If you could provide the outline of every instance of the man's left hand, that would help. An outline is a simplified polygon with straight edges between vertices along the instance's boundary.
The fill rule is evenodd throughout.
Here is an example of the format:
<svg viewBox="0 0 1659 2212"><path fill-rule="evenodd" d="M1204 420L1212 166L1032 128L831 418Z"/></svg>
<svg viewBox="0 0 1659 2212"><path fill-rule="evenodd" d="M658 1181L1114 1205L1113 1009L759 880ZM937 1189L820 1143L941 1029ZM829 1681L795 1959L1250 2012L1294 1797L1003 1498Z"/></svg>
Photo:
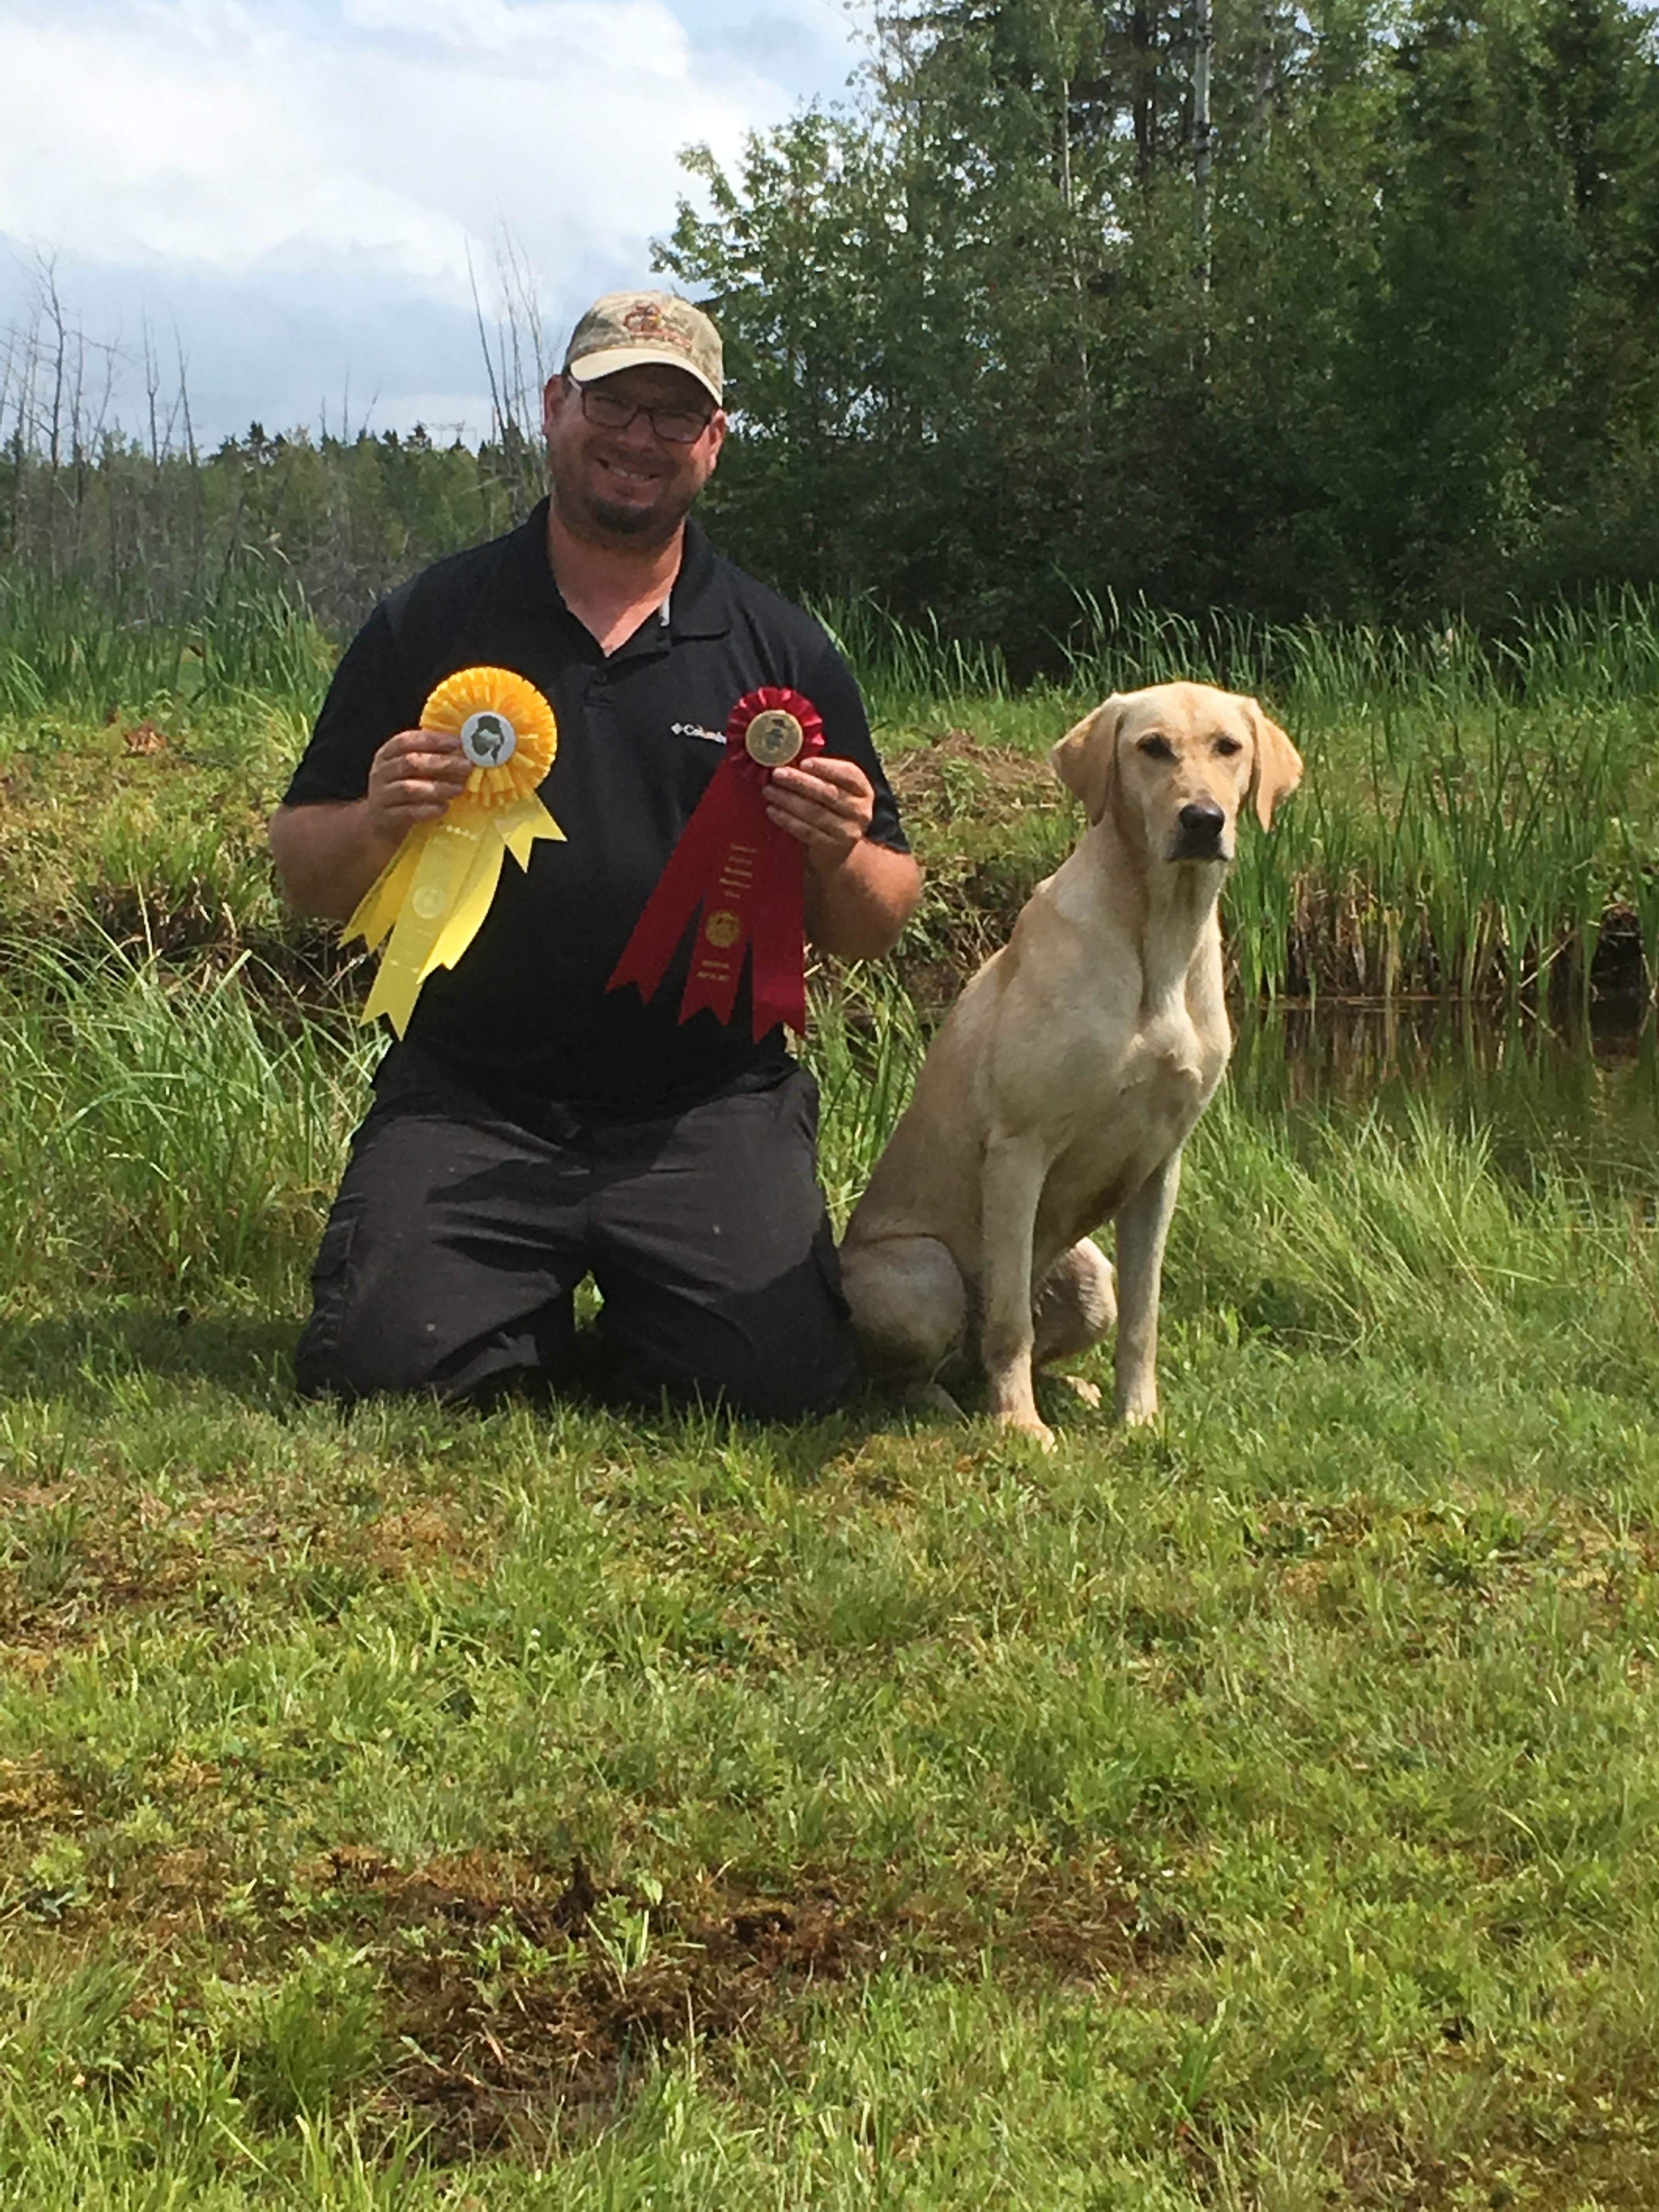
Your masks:
<svg viewBox="0 0 1659 2212"><path fill-rule="evenodd" d="M769 820L806 847L809 860L817 871L834 870L861 844L872 822L875 794L867 775L854 762L836 756L818 755L805 763L775 769L767 786L765 802Z"/></svg>

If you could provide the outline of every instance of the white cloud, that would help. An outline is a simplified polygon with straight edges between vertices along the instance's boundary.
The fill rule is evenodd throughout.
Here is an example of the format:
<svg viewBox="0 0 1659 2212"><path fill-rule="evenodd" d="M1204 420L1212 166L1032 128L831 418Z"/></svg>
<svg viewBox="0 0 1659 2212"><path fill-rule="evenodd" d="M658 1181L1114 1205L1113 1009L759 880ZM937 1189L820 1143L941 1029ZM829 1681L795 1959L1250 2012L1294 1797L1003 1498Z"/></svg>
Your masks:
<svg viewBox="0 0 1659 2212"><path fill-rule="evenodd" d="M582 213L602 238L641 237L672 208L678 148L699 135L730 146L753 114L759 84L728 88L701 78L685 33L662 0L533 0L514 6L503 0L349 0L343 9L313 14L237 0L149 0L137 8L67 7L46 18L21 0L4 0L0 15L9 82L8 128L0 137L0 228L129 262L181 257L243 274L270 256L327 256L357 248L455 295L465 289L466 242L487 240L503 220L532 241L553 210Z"/></svg>
<svg viewBox="0 0 1659 2212"><path fill-rule="evenodd" d="M830 0L0 0L9 100L0 144L0 234L52 255L76 278L82 320L100 326L99 286L130 313L136 284L153 322L182 321L192 361L235 345L235 331L212 327L213 300L234 319L267 293L290 304L310 287L328 310L294 332L308 354L273 366L284 391L309 376L317 389L451 390L455 318L471 313L471 270L488 285L501 236L513 238L556 321L575 313L592 291L646 275L648 237L669 228L684 179L676 156L685 143L705 139L729 161L744 130L774 122L856 59ZM420 361L422 318L435 310L452 334L448 359ZM234 417L277 410L257 389L231 405ZM0 286L0 319L18 310L21 278ZM401 344L382 356L402 301ZM255 313L267 335L281 315Z"/></svg>
<svg viewBox="0 0 1659 2212"><path fill-rule="evenodd" d="M352 30L468 52L480 60L489 55L514 62L524 57L552 54L608 62L626 55L635 67L674 77L687 72L690 45L678 21L656 0L343 0L342 19Z"/></svg>

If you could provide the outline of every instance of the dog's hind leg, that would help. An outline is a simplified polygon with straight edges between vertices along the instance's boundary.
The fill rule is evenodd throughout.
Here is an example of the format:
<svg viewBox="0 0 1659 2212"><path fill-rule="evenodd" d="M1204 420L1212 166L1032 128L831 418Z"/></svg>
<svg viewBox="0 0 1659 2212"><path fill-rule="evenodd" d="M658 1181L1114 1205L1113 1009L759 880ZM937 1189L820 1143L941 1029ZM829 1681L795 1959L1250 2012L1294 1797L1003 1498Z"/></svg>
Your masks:
<svg viewBox="0 0 1659 2212"><path fill-rule="evenodd" d="M1098 1246L1086 1237L1061 1255L1045 1277L1034 1300L1034 1364L1042 1365L1085 1352L1099 1342L1116 1319L1113 1268Z"/></svg>
<svg viewBox="0 0 1659 2212"><path fill-rule="evenodd" d="M910 1236L848 1241L841 1254L842 1282L866 1365L875 1381L921 1403L957 1410L932 1377L963 1339L969 1307L967 1287L948 1247L931 1237Z"/></svg>
<svg viewBox="0 0 1659 2212"><path fill-rule="evenodd" d="M1111 1328L1116 1316L1113 1268L1098 1246L1086 1237L1063 1253L1043 1279L1034 1301L1033 1366L1044 1367L1057 1360L1075 1357L1094 1347ZM1067 1375L1056 1377L1092 1408L1101 1404L1098 1387L1080 1377Z"/></svg>

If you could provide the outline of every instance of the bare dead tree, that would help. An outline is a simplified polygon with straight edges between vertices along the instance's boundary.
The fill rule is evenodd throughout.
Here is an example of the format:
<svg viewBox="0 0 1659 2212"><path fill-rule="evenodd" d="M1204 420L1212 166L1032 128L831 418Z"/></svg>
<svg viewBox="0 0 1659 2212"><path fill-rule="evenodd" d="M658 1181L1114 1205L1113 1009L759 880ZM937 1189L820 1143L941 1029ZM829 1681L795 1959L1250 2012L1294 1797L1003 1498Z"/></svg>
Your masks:
<svg viewBox="0 0 1659 2212"><path fill-rule="evenodd" d="M500 453L501 481L514 520L521 520L542 493L544 477L540 430L542 392L550 371L551 356L535 274L521 247L504 228L495 242L493 320L488 320L477 273L469 251L468 271L479 339L489 388L491 413L490 444Z"/></svg>

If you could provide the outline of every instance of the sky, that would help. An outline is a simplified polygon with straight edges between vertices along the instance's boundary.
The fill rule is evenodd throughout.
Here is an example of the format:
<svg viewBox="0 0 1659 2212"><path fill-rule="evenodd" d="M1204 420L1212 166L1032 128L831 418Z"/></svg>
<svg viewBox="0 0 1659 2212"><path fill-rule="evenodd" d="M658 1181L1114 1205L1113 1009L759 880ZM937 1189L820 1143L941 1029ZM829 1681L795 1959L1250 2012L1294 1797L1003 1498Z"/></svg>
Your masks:
<svg viewBox="0 0 1659 2212"><path fill-rule="evenodd" d="M489 421L474 285L492 319L503 295L503 255L514 259L556 346L599 292L652 281L648 240L668 233L684 179L676 155L696 141L733 161L745 131L781 122L809 98L840 98L861 58L862 0L0 0L0 44L8 77L7 126L0 143L0 437L11 433L19 370L50 292L76 334L85 420L112 411L128 429L145 428L153 384L161 426L182 430L177 397L187 392L192 434L208 447L247 428L410 429L477 438Z"/></svg>

